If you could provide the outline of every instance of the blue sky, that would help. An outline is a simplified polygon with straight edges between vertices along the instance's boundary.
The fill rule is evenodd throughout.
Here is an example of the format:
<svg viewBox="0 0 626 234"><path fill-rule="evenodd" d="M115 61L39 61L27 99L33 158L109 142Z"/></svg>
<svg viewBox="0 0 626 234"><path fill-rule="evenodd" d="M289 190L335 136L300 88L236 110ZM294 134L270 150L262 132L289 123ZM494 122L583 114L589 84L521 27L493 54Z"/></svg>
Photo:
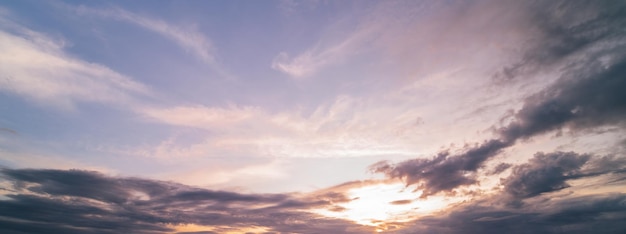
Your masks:
<svg viewBox="0 0 626 234"><path fill-rule="evenodd" d="M534 218L531 214L566 212L564 204L576 200L624 199L625 106L622 90L624 83L624 4L616 2L541 1L532 3L511 1L17 1L0 3L0 164L4 169L2 196L8 201L21 201L16 196L44 191L8 185L22 181L47 186L41 181L64 180L64 174L80 173L108 183L174 183L180 191L227 191L228 196L258 196L260 204L278 203L278 212L296 200L304 205L304 220L322 217L328 221L318 231L352 232L430 230L436 233L455 233L455 230L435 230L427 222L448 222L440 214L467 215L479 223ZM273 226L264 221L243 219L217 225L189 220L151 223L155 229L131 231L244 231L237 228L254 222L254 232L314 232L314 227ZM331 193L341 194L347 200L331 201L332 206L314 206L312 199ZM537 210L541 198L556 198L553 210ZM487 216L467 212L470 206L488 207ZM555 222L554 226L536 226L540 232L570 225ZM114 187L132 194L146 188ZM37 196L47 199L62 195L49 192ZM490 199L501 202L500 206L480 203ZM580 231L599 224L580 223ZM479 225L474 230L502 231ZM97 187L87 198L100 198ZM29 181L23 173L42 179ZM511 204L530 204L515 210ZM625 215L622 208L610 214ZM178 193L168 199L183 199ZM459 208L462 201L474 202ZM37 217L21 217L33 221Z"/></svg>

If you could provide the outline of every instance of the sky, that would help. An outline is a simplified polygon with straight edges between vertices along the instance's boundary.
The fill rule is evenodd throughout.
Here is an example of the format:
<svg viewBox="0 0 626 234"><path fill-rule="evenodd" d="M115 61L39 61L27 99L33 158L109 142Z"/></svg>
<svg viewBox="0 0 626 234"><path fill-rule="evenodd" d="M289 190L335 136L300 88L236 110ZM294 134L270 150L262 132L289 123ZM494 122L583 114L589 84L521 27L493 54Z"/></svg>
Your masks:
<svg viewBox="0 0 626 234"><path fill-rule="evenodd" d="M0 232L5 233L453 233L626 233L626 202L626 2L609 0L588 1L574 0L516 1L511 0L383 1L145 1L22 1L0 1Z"/></svg>

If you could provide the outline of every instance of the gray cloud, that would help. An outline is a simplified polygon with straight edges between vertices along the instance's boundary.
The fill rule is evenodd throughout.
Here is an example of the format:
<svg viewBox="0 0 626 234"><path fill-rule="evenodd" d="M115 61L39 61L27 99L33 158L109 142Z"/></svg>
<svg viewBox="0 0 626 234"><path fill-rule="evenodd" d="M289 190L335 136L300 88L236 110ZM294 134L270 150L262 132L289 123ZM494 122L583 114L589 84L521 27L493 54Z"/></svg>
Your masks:
<svg viewBox="0 0 626 234"><path fill-rule="evenodd" d="M597 49L597 44L607 46L608 42L623 41L624 31L622 25L626 24L625 3L620 1L603 0L595 1L587 1L576 0L572 1L541 1L529 2L521 7L526 13L526 22L523 24L532 29L533 34L528 40L524 50L518 61L504 67L493 76L497 83L506 83L512 80L526 76L569 60L564 58L571 57Z"/></svg>
<svg viewBox="0 0 626 234"><path fill-rule="evenodd" d="M329 189L305 197L291 194L246 194L197 188L170 182L124 177L109 177L96 172L72 170L16 169L1 169L2 184L11 184L0 201L0 230L5 233L171 233L175 231L168 224L194 224L216 227L215 230L200 233L219 233L227 231L243 231L246 227L255 226L267 227L269 232L284 233L372 233L372 229L343 220L324 217L304 211L311 208L336 209L338 204L351 200L345 194ZM626 214L626 196L619 194L600 196L572 197L553 201L546 199L525 200L524 205L515 207L507 206L504 197L513 195L522 199L567 187L567 180L610 173L626 173L624 159L610 156L593 158L588 155L558 152L548 154L538 154L527 163L514 168L510 177L504 180L505 188L501 194L456 206L442 215L422 217L410 223L398 223L398 233L465 233L469 232L492 233L510 232L519 234L521 230L536 233L557 233L564 230L573 233L584 233L597 228L598 233L619 233L626 228L618 219ZM464 164L466 169L476 167L472 160L465 160L465 163L443 164L447 166ZM408 204L411 200L398 200L390 204L395 205ZM338 191L357 182L351 182L335 187ZM473 148L484 149L493 144L486 143ZM438 156L445 159L447 155L443 154Z"/></svg>
<svg viewBox="0 0 626 234"><path fill-rule="evenodd" d="M586 67L572 70L567 73L553 85L526 99L523 108L516 112L513 122L506 127L502 127L498 131L504 139L513 140L520 138L527 138L564 127L569 127L573 130L588 128L608 124L624 124L626 117L626 95L624 91L626 87L626 59L622 56L618 62L606 66L590 61Z"/></svg>
<svg viewBox="0 0 626 234"><path fill-rule="evenodd" d="M532 233L600 233L606 234L617 233L622 233L626 231L626 224L622 221L626 213L626 194L609 194L569 198L556 201L552 200L536 202L533 206L528 206L516 209L494 206L486 200L471 203L458 208L446 215L426 217L418 220L398 233L443 233L447 234L466 233L509 233L513 234Z"/></svg>
<svg viewBox="0 0 626 234"><path fill-rule="evenodd" d="M449 155L446 150L429 159L415 159L393 164L382 162L372 165L370 169L374 172L385 173L388 177L405 179L408 185L417 184L419 189L424 189L423 196L449 191L460 186L476 183L475 172L488 160L521 139L526 139L548 132L565 128L575 131L606 125L623 125L626 121L626 55L626 43L624 30L617 26L626 19L626 15L618 13L626 11L626 4L613 5L606 2L586 3L567 1L556 4L548 3L548 9L559 9L562 13L557 15L549 11L540 11L544 18L538 19L536 23L550 31L541 42L537 51L528 51L534 55L526 57L538 64L546 64L546 60L566 60L576 51L585 53L579 56L565 67L560 78L554 83L537 93L525 99L523 107L512 115L512 121L505 126L495 127L497 137L474 147L468 147L464 153ZM577 11L589 4L594 6L590 15L582 15ZM596 30L594 25L605 25Z"/></svg>
<svg viewBox="0 0 626 234"><path fill-rule="evenodd" d="M580 154L573 152L563 152L541 153L536 154L526 163L513 167L511 175L507 178L500 181L505 187L504 192L509 195L514 199L523 199L537 196L544 193L552 192L571 187L566 181L571 180L610 174L622 174L626 173L626 159L622 157L608 156L601 157L588 154ZM618 178L616 182L623 180L625 178Z"/></svg>
<svg viewBox="0 0 626 234"><path fill-rule="evenodd" d="M75 170L2 169L1 173L4 180L12 184L11 193L0 201L0 228L5 233L167 233L174 231L166 224L192 224L212 226L226 226L233 230L242 230L246 227L261 226L277 232L327 232L340 233L361 232L368 228L347 221L325 218L315 214L302 211L309 208L332 208L334 202L342 196L335 194L324 194L317 197L306 198L285 194L244 194L195 188L176 183L133 178L108 177L95 172Z"/></svg>
<svg viewBox="0 0 626 234"><path fill-rule="evenodd" d="M390 177L405 179L407 185L417 184L419 189L423 189L422 198L443 191L448 191L462 185L474 184L477 181L472 176L466 173L475 171L481 166L483 162L497 154L502 149L510 145L510 143L497 140L490 140L476 146L468 148L465 153L450 156L448 152L443 152L439 154L431 159L415 159L402 162L396 165L392 165L387 162L380 162L371 166L370 170L374 172L383 173Z"/></svg>
<svg viewBox="0 0 626 234"><path fill-rule="evenodd" d="M0 132L3 132L8 133L14 135L20 135L17 133L18 132L14 130L9 128L0 127Z"/></svg>
<svg viewBox="0 0 626 234"><path fill-rule="evenodd" d="M514 196L522 198L536 196L542 193L554 191L569 187L569 185L565 182L573 176L580 174L580 168L590 159L591 155L580 155L573 152L556 152L548 154L538 153L527 163L514 167L511 176L502 182L506 187L505 191Z"/></svg>
<svg viewBox="0 0 626 234"><path fill-rule="evenodd" d="M500 163L495 167L487 174L491 175L495 175L501 173L512 166L512 164L506 163Z"/></svg>

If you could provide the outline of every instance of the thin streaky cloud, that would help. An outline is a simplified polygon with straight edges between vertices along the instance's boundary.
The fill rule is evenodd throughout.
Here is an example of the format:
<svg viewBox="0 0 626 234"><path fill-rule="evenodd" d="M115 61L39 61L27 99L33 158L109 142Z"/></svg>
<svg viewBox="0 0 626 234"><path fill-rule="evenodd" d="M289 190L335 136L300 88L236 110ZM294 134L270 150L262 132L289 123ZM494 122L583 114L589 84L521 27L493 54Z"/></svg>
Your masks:
<svg viewBox="0 0 626 234"><path fill-rule="evenodd" d="M335 64L339 64L347 59L348 57L353 56L360 51L364 50L370 41L375 38L376 34L380 29L380 24L363 25L338 42L330 45L324 45L320 42L311 48L297 55L292 57L286 52L279 53L274 59L271 65L273 69L284 73L295 79L302 79L313 75L328 66Z"/></svg>
<svg viewBox="0 0 626 234"><path fill-rule="evenodd" d="M66 43L62 40L54 39L44 34L23 27L6 19L2 19L2 31L0 31L0 90L14 94L47 106L52 106L68 110L73 109L77 102L115 103L121 105L128 105L134 103L137 96L152 96L151 91L147 86L113 70L103 65L87 62L72 56L64 51Z"/></svg>
<svg viewBox="0 0 626 234"><path fill-rule="evenodd" d="M216 49L211 40L201 32L192 26L175 25L163 20L137 14L120 8L100 9L89 8L84 6L76 7L76 12L83 15L93 15L122 21L133 24L142 28L160 35L176 44L180 48L193 55L208 65L216 72L223 77L232 78L232 75L227 72L219 63L215 55Z"/></svg>
<svg viewBox="0 0 626 234"><path fill-rule="evenodd" d="M231 106L227 107L191 106L176 106L169 108L146 108L138 112L148 121L177 126L206 130L211 134L200 143L191 144L185 147L176 146L167 141L150 149L144 148L130 151L151 153L139 153L143 155L191 155L207 157L215 155L223 156L222 150L238 152L243 150L248 154L278 157L359 157L379 155L411 155L413 149L407 132L415 128L416 112L406 111L399 115L389 116L369 107L369 101L347 97L341 97L330 103L319 106L311 114L304 114L299 111L285 111L274 113L258 106ZM356 110L363 113L377 113L372 115L353 115L351 112ZM393 123L381 123L389 119L394 119ZM393 142L388 139L393 138L403 142ZM235 129L247 129L243 131Z"/></svg>
<svg viewBox="0 0 626 234"><path fill-rule="evenodd" d="M8 133L14 135L19 135L18 132L12 129L3 127L0 127L0 132Z"/></svg>

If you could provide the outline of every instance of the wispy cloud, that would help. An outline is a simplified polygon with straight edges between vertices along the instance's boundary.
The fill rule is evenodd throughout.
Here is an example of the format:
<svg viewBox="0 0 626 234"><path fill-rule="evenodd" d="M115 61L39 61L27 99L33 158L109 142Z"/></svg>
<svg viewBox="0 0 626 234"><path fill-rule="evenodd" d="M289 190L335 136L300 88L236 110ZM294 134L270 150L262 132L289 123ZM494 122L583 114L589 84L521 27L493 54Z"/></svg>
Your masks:
<svg viewBox="0 0 626 234"><path fill-rule="evenodd" d="M0 132L7 133L8 133L15 136L19 135L18 132L12 129L8 128L0 127Z"/></svg>
<svg viewBox="0 0 626 234"><path fill-rule="evenodd" d="M319 107L314 112L305 115L299 111L288 111L273 113L262 108L247 106L214 107L200 106L185 106L169 108L150 108L140 111L150 120L167 124L207 130L211 136L201 143L195 144L182 151L190 155L215 155L223 150L235 152L247 149L249 154L277 157L349 157L411 154L414 147L410 142L410 133L418 124L419 117L416 112L406 110L402 113L390 116L370 107L369 102L349 97L340 97L333 102ZM163 144L154 149L165 153L157 155L178 154L171 144ZM386 119L394 121L382 121Z"/></svg>
<svg viewBox="0 0 626 234"><path fill-rule="evenodd" d="M368 24L362 24L355 30L337 42L328 44L319 42L316 46L292 57L286 52L282 52L277 55L272 62L271 67L292 77L298 79L304 78L312 75L316 73L320 70L328 66L339 64L348 58L366 50L370 42L376 38L378 32L381 28L382 24L372 23Z"/></svg>
<svg viewBox="0 0 626 234"><path fill-rule="evenodd" d="M64 109L72 109L77 102L92 102L126 104L132 103L136 95L151 95L148 87L126 76L101 65L84 61L67 54L64 50L65 43L61 40L56 40L44 34L23 27L6 19L1 19L2 28L0 32L0 90L24 97L41 104L54 106Z"/></svg>
<svg viewBox="0 0 626 234"><path fill-rule="evenodd" d="M323 4L320 1L316 0L305 1L285 0L281 0L277 2L277 7L284 15L288 16L292 16L297 14L298 12L312 10L317 9L318 5Z"/></svg>
<svg viewBox="0 0 626 234"><path fill-rule="evenodd" d="M83 6L75 8L79 14L103 17L126 22L133 24L142 28L160 35L176 44L179 47L198 58L221 75L229 78L230 76L220 65L215 56L216 49L211 40L193 26L185 25L177 25L158 19L130 12L121 8L99 9L90 8Z"/></svg>

